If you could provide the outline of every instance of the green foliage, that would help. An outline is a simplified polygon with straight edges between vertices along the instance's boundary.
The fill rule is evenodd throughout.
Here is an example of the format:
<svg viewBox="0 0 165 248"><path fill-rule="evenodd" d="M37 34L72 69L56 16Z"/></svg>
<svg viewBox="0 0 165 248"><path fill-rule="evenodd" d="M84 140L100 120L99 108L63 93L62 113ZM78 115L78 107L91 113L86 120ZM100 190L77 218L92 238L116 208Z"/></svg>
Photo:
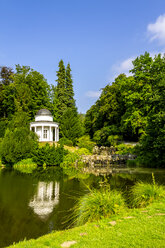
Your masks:
<svg viewBox="0 0 165 248"><path fill-rule="evenodd" d="M75 108L74 92L73 89L73 82L71 72L70 64L68 64L66 70L66 104L67 108Z"/></svg>
<svg viewBox="0 0 165 248"><path fill-rule="evenodd" d="M124 155L129 153L130 154L137 154L135 153L136 149L134 146L126 144L118 144L120 145L116 145L116 150L117 148L116 154Z"/></svg>
<svg viewBox="0 0 165 248"><path fill-rule="evenodd" d="M33 162L34 161L30 158L26 159L24 159L13 165L13 168L16 170L20 171L22 173L30 174L37 168L37 164Z"/></svg>
<svg viewBox="0 0 165 248"><path fill-rule="evenodd" d="M64 113L60 123L62 136L72 141L74 145L76 144L76 140L82 135L82 127L79 118L77 114L77 112L76 108L67 108L67 109Z"/></svg>
<svg viewBox="0 0 165 248"><path fill-rule="evenodd" d="M92 107L87 112L85 119L85 123L86 133L90 135L99 146L101 145L108 146L115 141L111 139L114 135L122 136L124 140L137 141L141 140L140 159L141 157L142 164L149 166L160 167L164 167L165 161L165 132L164 134L165 126L164 122L165 110L165 55L158 54L155 58L152 58L149 53L137 57L133 62L132 76L127 77L123 74L119 75L112 84L108 85L103 89L100 97ZM113 130L109 130L113 127Z"/></svg>
<svg viewBox="0 0 165 248"><path fill-rule="evenodd" d="M46 144L46 145L41 147L37 147L33 152L32 157L33 161L39 166L44 166L42 165L51 166L59 166L63 161L64 156L66 152L63 147L62 145L55 147L55 145L51 146L47 143Z"/></svg>
<svg viewBox="0 0 165 248"><path fill-rule="evenodd" d="M0 85L0 118L4 118L11 119L13 114L17 111L23 111L29 114L31 118L34 118L35 113L42 108L50 108L50 101L48 93L49 91L49 87L43 75L27 66L16 65L16 70L15 74L11 68L3 67L1 68L0 77L1 78Z"/></svg>
<svg viewBox="0 0 165 248"><path fill-rule="evenodd" d="M102 128L102 129L95 132L93 138L93 139L99 147L100 146L110 146L116 144L121 137L118 134L117 136L118 130L114 125L110 125L112 126L107 126Z"/></svg>
<svg viewBox="0 0 165 248"><path fill-rule="evenodd" d="M55 94L54 103L56 106L57 113L53 113L56 121L61 122L61 119L67 107L66 104L66 72L63 60L62 59L59 63L59 70L57 72L57 87L55 89Z"/></svg>
<svg viewBox="0 0 165 248"><path fill-rule="evenodd" d="M4 137L6 128L7 128L8 122L9 121L5 118L6 119L3 118L1 119L0 120L0 138Z"/></svg>
<svg viewBox="0 0 165 248"><path fill-rule="evenodd" d="M116 191L112 191L109 189L100 190L96 190L94 189L80 199L76 207L75 214L77 217L77 224L80 225L84 224L88 222L96 221L103 218L109 217L115 214L117 214L124 210L125 206L125 203L123 198L120 193Z"/></svg>
<svg viewBox="0 0 165 248"><path fill-rule="evenodd" d="M137 210L125 209L127 211L118 216L114 216L108 219L104 218L98 222L92 223L88 223L82 226L65 230L52 232L37 239L33 239L26 241L22 241L16 244L14 244L9 248L32 248L59 247L65 242L69 240L78 242L75 245L76 248L91 248L95 247L100 248L120 248L118 247L127 248L137 248L141 247L146 248L164 248L165 238L164 232L165 228L165 223L163 214L165 213L165 202L163 201L152 205L145 210L148 212L144 212ZM133 218L129 218L130 215Z"/></svg>
<svg viewBox="0 0 165 248"><path fill-rule="evenodd" d="M72 141L75 146L76 140L76 139L82 135L82 125L79 118L76 107L74 98L73 83L71 72L70 64L68 64L66 70L65 68L63 60L62 59L59 63L59 69L57 72L57 86L53 88L53 112L56 122L57 120L60 124L60 136L70 140Z"/></svg>
<svg viewBox="0 0 165 248"><path fill-rule="evenodd" d="M75 153L81 156L82 155L89 155L92 153L86 148L81 148L77 150L76 149Z"/></svg>
<svg viewBox="0 0 165 248"><path fill-rule="evenodd" d="M81 137L78 139L78 140L77 144L79 148L85 148L91 152L92 152L93 149L95 145L95 142L91 141L90 136L89 135L85 135Z"/></svg>
<svg viewBox="0 0 165 248"><path fill-rule="evenodd" d="M12 69L8 67L0 67L0 118L11 118L11 116L14 112L15 109L14 104L14 92L12 76L14 73Z"/></svg>
<svg viewBox="0 0 165 248"><path fill-rule="evenodd" d="M62 164L61 162L61 166L62 168L75 167L73 168L78 167L76 168L81 167L82 167L83 163L82 164L81 158L79 154L75 152L69 152L69 153L65 155Z"/></svg>
<svg viewBox="0 0 165 248"><path fill-rule="evenodd" d="M3 163L12 165L23 159L29 158L36 147L37 145L37 138L35 134L29 130L29 120L27 114L23 112L19 112L14 115L12 120L9 124L9 126L6 131L3 139L1 145L1 150L0 152L2 160Z"/></svg>
<svg viewBox="0 0 165 248"><path fill-rule="evenodd" d="M133 207L144 207L152 203L157 200L160 200L165 197L165 190L163 186L160 186L155 183L155 180L153 175L153 184L144 183L142 182L138 182L132 187L131 192L131 203Z"/></svg>
<svg viewBox="0 0 165 248"><path fill-rule="evenodd" d="M139 153L142 164L146 165L150 164L150 167L161 167L165 168L165 112L161 112L159 113L154 115L149 118L148 124L146 129L146 133L143 137L141 141L141 145L139 148Z"/></svg>
<svg viewBox="0 0 165 248"><path fill-rule="evenodd" d="M59 140L59 144L69 146L73 146L73 142L70 140L64 137L63 137Z"/></svg>
<svg viewBox="0 0 165 248"><path fill-rule="evenodd" d="M108 141L111 147L112 146L116 146L119 142L121 139L121 137L117 135L112 135L108 136Z"/></svg>
<svg viewBox="0 0 165 248"><path fill-rule="evenodd" d="M32 119L34 116L39 109L46 108L50 108L50 102L48 94L49 88L49 87L43 75L27 66L24 66L16 65L16 72L13 76L13 85L15 89L15 95L14 100L16 108L16 110L22 109L24 111L29 113Z"/></svg>

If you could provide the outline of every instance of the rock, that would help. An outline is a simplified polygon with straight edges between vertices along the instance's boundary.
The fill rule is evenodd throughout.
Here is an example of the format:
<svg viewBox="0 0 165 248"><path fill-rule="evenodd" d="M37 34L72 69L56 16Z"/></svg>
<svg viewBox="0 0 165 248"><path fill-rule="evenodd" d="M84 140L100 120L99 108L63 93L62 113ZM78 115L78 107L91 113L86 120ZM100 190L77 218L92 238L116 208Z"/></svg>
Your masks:
<svg viewBox="0 0 165 248"><path fill-rule="evenodd" d="M116 225L116 221L112 221L108 223L112 225L112 226Z"/></svg>
<svg viewBox="0 0 165 248"><path fill-rule="evenodd" d="M61 247L66 248L68 248L73 245L77 243L76 241L68 241L64 242L62 245L61 243Z"/></svg>
<svg viewBox="0 0 165 248"><path fill-rule="evenodd" d="M136 217L130 216L126 216L128 217L124 217L124 219L129 219L134 218Z"/></svg>
<svg viewBox="0 0 165 248"><path fill-rule="evenodd" d="M89 234L86 233L80 233L80 236L85 236Z"/></svg>

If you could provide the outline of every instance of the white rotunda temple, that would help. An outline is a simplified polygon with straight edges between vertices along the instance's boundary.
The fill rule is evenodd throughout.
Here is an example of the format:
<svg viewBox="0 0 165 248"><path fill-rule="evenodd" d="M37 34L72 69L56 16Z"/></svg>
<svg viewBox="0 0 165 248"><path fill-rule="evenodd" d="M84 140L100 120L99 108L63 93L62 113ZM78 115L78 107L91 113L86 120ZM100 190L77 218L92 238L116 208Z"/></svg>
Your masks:
<svg viewBox="0 0 165 248"><path fill-rule="evenodd" d="M30 125L30 129L38 135L39 139L40 142L44 142L55 141L55 142L59 141L59 124L55 122L53 122L53 117L50 111L46 109L42 109L38 111L35 117L35 122L31 122Z"/></svg>

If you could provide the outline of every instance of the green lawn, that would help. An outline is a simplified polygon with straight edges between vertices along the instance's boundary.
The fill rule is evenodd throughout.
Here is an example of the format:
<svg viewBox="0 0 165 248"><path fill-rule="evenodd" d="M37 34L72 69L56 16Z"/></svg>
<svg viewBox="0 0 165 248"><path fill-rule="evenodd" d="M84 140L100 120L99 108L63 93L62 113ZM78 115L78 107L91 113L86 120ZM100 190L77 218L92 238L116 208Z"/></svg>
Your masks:
<svg viewBox="0 0 165 248"><path fill-rule="evenodd" d="M62 244L67 241L73 241L77 242L69 247L78 248L78 247L85 248L115 248L128 247L132 248L136 247L141 248L145 247L150 248L161 248L165 247L165 199L164 201L157 203L152 204L149 208L141 209L130 210L126 213L119 216L115 216L110 219L104 219L96 223L89 223L83 226L63 231L54 232L39 238L35 240L24 241L9 247L24 248L37 248L49 247L53 248L57 247L61 247Z"/></svg>

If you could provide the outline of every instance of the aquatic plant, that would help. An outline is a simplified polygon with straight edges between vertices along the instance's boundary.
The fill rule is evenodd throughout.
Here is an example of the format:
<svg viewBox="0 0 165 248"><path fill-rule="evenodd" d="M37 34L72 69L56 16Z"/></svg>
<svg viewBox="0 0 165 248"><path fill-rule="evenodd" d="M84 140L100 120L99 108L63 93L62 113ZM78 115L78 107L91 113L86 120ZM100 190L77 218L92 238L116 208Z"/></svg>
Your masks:
<svg viewBox="0 0 165 248"><path fill-rule="evenodd" d="M131 192L130 200L132 207L144 207L157 200L159 200L165 197L165 190L163 186L159 185L157 185L155 181L154 174L152 174L152 179L153 183L152 184L140 182L138 182L132 187Z"/></svg>
<svg viewBox="0 0 165 248"><path fill-rule="evenodd" d="M90 190L90 192L81 198L80 199L75 209L75 214L77 218L77 224L80 225L85 224L83 223L89 222L96 221L105 217L109 217L114 214L118 214L119 213L125 209L125 202L122 196L119 192L115 191L111 191L111 190L107 188L103 188L102 190L95 190L97 189Z"/></svg>

